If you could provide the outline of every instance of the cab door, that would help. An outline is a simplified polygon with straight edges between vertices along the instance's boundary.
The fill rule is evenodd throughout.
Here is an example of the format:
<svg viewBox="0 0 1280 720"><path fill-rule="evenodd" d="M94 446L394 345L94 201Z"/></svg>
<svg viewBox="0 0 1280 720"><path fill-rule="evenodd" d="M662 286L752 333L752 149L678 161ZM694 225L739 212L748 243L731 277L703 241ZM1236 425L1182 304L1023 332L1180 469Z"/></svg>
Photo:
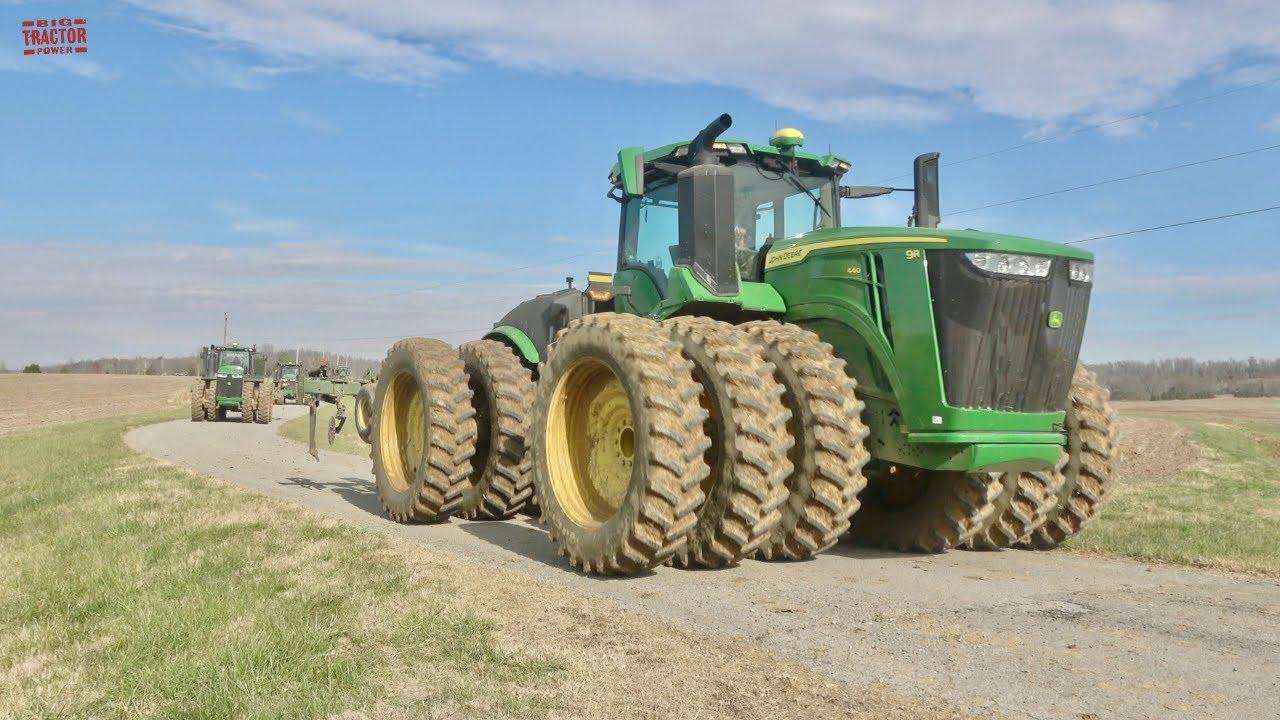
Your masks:
<svg viewBox="0 0 1280 720"><path fill-rule="evenodd" d="M630 294L616 296L615 309L619 312L647 315L665 298L668 275L675 263L679 238L679 212L676 183L673 181L650 189L644 197L629 197L623 204L619 242L618 269L614 281L615 285L630 287Z"/></svg>

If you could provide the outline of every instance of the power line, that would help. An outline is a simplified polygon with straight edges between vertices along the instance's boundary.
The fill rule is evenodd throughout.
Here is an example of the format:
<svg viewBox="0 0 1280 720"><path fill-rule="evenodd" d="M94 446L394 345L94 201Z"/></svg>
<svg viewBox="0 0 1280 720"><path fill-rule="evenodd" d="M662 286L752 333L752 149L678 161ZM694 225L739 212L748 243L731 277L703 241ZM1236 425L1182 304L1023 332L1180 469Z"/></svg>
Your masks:
<svg viewBox="0 0 1280 720"><path fill-rule="evenodd" d="M1159 230L1191 225L1261 213L1280 210L1280 205L1269 207L1191 220L1168 224L1097 236L1067 242L1063 244L1078 244L1092 241L1134 235Z"/></svg>
<svg viewBox="0 0 1280 720"><path fill-rule="evenodd" d="M1275 76L1270 78L1232 88L1219 92L1157 107L1150 110L1103 122L1078 126L1064 132L985 152L966 157L959 160L941 163L943 167L952 167L1018 150L1069 137L1091 130L1104 128L1170 110L1216 99L1275 82L1280 80L1280 76ZM885 184L898 179L910 176L909 172L879 181L875 184Z"/></svg>
<svg viewBox="0 0 1280 720"><path fill-rule="evenodd" d="M943 213L947 216L951 216L1053 196L1085 189L1089 189L1115 183L1177 170L1250 155L1280 148L1280 144L1268 146L1216 157L1194 161L1119 177L1008 200L987 204L958 211Z"/></svg>

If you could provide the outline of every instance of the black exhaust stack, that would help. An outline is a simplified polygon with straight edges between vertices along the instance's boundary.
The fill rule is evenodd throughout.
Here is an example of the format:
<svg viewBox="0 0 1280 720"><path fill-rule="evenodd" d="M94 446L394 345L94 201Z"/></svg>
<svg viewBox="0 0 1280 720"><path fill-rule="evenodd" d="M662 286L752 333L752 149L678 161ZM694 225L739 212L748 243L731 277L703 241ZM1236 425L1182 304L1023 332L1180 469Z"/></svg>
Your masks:
<svg viewBox="0 0 1280 720"><path fill-rule="evenodd" d="M716 296L734 295L739 292L739 278L735 259L734 216L734 176L730 169L720 165L712 147L717 138L731 126L732 120L729 114L722 114L698 134L689 145L688 156L691 167L678 173L679 236L676 265L687 267L701 284Z"/></svg>
<svg viewBox="0 0 1280 720"><path fill-rule="evenodd" d="M711 147L719 136L727 130L732 124L732 118L726 112L714 120L695 136L688 148L688 155L690 159L690 165L717 164L717 160Z"/></svg>

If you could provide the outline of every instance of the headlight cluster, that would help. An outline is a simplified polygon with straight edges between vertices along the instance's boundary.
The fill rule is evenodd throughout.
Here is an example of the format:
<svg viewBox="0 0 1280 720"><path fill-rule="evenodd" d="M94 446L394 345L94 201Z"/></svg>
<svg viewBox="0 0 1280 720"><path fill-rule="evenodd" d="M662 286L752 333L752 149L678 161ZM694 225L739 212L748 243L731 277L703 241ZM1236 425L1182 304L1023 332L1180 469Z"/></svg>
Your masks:
<svg viewBox="0 0 1280 720"><path fill-rule="evenodd" d="M1030 277L1047 277L1049 273L1052 259L1050 257L1004 253L982 252L965 253L968 260L976 267L984 271L997 274Z"/></svg>
<svg viewBox="0 0 1280 720"><path fill-rule="evenodd" d="M1090 283L1092 279L1093 262L1073 260L1069 264L1069 271L1070 279L1077 282Z"/></svg>

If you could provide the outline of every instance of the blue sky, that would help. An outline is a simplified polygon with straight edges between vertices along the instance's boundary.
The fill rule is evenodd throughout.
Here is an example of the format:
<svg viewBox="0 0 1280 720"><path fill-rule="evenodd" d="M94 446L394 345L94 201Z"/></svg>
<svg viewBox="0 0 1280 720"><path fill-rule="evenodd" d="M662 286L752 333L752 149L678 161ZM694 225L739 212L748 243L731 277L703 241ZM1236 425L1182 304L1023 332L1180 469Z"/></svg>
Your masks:
<svg viewBox="0 0 1280 720"><path fill-rule="evenodd" d="M1066 240L1280 204L1280 149L1057 196L949 217L951 211L1280 143L1280 82L1246 87L1280 75L1280 11L1274 3L1181 4L1157 2L1093 3L813 4L779 17L773 4L738 3L731 18L708 6L656 3L549 3L533 16L520 3L476 2L463 7L341 2L140 0L133 2L0 2L0 235L0 361L9 364L115 354L180 354L220 336L223 311L231 312L233 336L246 342L300 343L377 358L398 335L434 334L456 343L473 337L519 299L612 264L618 217L605 178L618 147L683 141L721 111L734 114L733 136L763 140L779 125L803 128L810 149L832 148L855 163L849 183L876 183L907 171L916 153L941 150L944 224ZM1088 244L1098 254L1097 285L1084 352L1086 360L1280 355L1274 316L1280 308L1280 211ZM86 16L90 52L79 56L23 57L22 19ZM846 201L845 224L899 224L910 198ZM1154 110L1143 117L949 168L947 161ZM1233 90L1220 97L1167 110L1160 107Z"/></svg>

